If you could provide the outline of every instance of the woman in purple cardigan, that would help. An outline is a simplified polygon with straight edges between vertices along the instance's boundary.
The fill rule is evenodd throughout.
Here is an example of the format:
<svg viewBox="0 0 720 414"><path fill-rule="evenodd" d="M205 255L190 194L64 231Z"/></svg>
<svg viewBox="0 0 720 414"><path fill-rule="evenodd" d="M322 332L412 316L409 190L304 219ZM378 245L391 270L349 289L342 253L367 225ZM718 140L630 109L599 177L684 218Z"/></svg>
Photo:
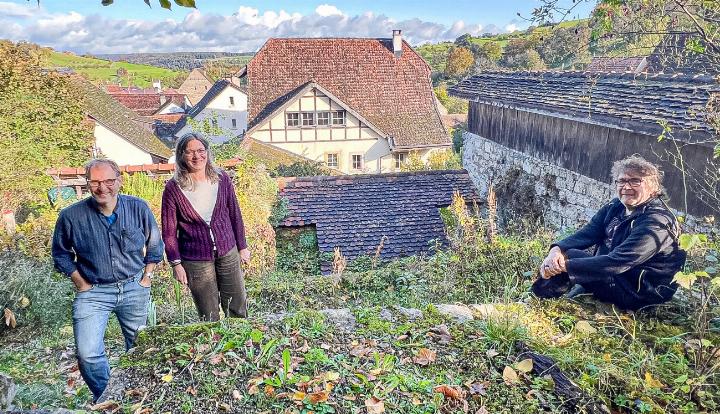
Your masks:
<svg viewBox="0 0 720 414"><path fill-rule="evenodd" d="M196 133L188 133L178 140L175 151L176 167L174 177L166 183L162 198L162 231L166 253L176 279L181 283L189 287L201 319L207 321L219 320L219 307L227 317L247 317L247 299L240 262L249 262L250 253L247 247L241 213L231 180L227 174L213 165L208 140Z"/></svg>

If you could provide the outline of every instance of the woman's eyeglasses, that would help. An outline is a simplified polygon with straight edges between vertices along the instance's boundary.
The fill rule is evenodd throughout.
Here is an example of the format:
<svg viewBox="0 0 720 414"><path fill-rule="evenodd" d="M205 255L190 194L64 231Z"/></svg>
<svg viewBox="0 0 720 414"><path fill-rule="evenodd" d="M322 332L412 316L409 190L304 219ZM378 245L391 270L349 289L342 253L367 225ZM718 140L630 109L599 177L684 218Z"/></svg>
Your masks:
<svg viewBox="0 0 720 414"><path fill-rule="evenodd" d="M196 155L201 156L205 155L207 151L204 149L199 149L197 150L185 150L183 151L184 155L189 156L191 156Z"/></svg>
<svg viewBox="0 0 720 414"><path fill-rule="evenodd" d="M629 179L619 179L615 180L615 184L619 187L623 187L627 184L628 184L632 187L636 187L640 186L644 179L640 178L631 178Z"/></svg>

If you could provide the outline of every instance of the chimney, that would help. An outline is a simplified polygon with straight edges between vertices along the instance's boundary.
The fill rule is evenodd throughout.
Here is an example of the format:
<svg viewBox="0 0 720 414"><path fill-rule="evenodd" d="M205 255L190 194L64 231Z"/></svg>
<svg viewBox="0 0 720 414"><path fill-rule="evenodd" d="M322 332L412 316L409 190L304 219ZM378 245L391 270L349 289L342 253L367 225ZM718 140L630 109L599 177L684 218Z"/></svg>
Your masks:
<svg viewBox="0 0 720 414"><path fill-rule="evenodd" d="M153 88L157 91L155 92L160 93L162 89L161 85L161 81L159 80L157 81L153 81Z"/></svg>
<svg viewBox="0 0 720 414"><path fill-rule="evenodd" d="M401 30L395 29L397 30L393 30L392 40L393 46L393 51L396 58L400 58L402 55L402 41Z"/></svg>

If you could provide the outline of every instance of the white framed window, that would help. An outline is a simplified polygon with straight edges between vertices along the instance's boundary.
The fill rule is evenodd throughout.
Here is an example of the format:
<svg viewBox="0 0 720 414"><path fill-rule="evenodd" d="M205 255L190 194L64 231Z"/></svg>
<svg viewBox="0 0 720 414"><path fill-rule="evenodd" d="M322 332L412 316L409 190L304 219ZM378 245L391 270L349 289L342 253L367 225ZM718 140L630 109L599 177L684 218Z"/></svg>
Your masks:
<svg viewBox="0 0 720 414"><path fill-rule="evenodd" d="M233 129L237 129L237 120L233 118L232 120L231 118L232 128Z"/></svg>
<svg viewBox="0 0 720 414"><path fill-rule="evenodd" d="M229 97L230 105L230 106L234 106L235 104L234 99L235 98L231 96Z"/></svg>
<svg viewBox="0 0 720 414"><path fill-rule="evenodd" d="M339 160L338 153L327 153L326 156L326 166L332 168L338 168L339 166Z"/></svg>
<svg viewBox="0 0 720 414"><path fill-rule="evenodd" d="M352 169L355 170L361 170L363 167L363 155L361 154L351 154L350 157L350 164Z"/></svg>
<svg viewBox="0 0 720 414"><path fill-rule="evenodd" d="M400 169L407 159L407 153L403 152L399 152L401 153L395 153L393 154L395 163L395 167L396 169Z"/></svg>
<svg viewBox="0 0 720 414"><path fill-rule="evenodd" d="M339 111L332 111L332 125L345 125L345 113L344 109Z"/></svg>
<svg viewBox="0 0 720 414"><path fill-rule="evenodd" d="M289 127L295 127L299 126L299 124L300 114L296 112L289 112L287 113L286 114L286 125Z"/></svg>
<svg viewBox="0 0 720 414"><path fill-rule="evenodd" d="M302 122L302 126L314 126L315 124L315 113L313 112L302 112L301 115Z"/></svg>
<svg viewBox="0 0 720 414"><path fill-rule="evenodd" d="M330 125L331 117L331 113L327 111L322 111L324 112L318 112L317 115L317 125L320 126L326 126Z"/></svg>

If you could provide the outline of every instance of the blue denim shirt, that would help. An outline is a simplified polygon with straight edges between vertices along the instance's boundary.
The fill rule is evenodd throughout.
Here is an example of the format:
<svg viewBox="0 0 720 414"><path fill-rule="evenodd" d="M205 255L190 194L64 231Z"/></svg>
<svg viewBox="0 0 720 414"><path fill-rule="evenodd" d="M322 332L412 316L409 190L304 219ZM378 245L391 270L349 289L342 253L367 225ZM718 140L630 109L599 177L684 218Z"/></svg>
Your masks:
<svg viewBox="0 0 720 414"><path fill-rule="evenodd" d="M126 279L139 273L147 263L157 263L162 261L164 248L159 229L152 213L145 201L135 197L124 195L118 195L118 202L114 211L117 215L116 221L110 225L92 197L79 201L61 211L53 234L52 253L56 269L68 276L76 270L91 284L111 283Z"/></svg>

